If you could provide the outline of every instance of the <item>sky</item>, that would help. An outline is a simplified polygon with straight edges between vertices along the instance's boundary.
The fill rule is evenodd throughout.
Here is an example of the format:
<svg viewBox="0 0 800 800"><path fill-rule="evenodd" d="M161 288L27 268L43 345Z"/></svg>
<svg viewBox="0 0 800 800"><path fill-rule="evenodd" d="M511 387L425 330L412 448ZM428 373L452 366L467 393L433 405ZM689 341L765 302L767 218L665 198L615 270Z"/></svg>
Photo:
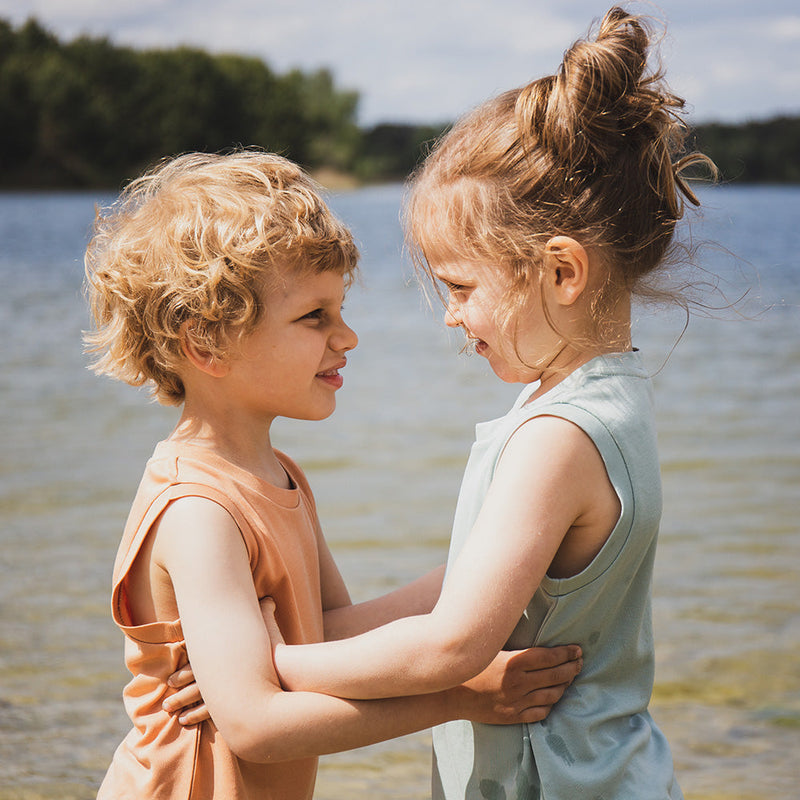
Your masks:
<svg viewBox="0 0 800 800"><path fill-rule="evenodd" d="M557 70L564 50L607 10L611 1L587 0L0 0L0 16L17 26L31 15L64 41L82 34L106 37L117 44L144 48L189 45L215 53L230 52L260 57L274 70L330 68L338 88L359 91L358 123L367 126L382 122L436 123L453 120L492 95ZM800 115L800 3L796 0L662 0L660 4L636 2L627 7L667 23L660 50L671 89L686 99L691 122L740 122L785 114Z"/></svg>

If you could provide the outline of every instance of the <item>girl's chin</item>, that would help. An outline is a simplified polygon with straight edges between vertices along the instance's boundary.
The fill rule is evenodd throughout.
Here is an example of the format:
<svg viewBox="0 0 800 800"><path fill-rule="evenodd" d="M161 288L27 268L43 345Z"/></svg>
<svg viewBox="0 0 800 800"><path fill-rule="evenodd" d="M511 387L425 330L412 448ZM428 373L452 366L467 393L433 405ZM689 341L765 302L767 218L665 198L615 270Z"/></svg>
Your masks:
<svg viewBox="0 0 800 800"><path fill-rule="evenodd" d="M515 369L504 363L493 363L490 359L489 364L496 376L505 383L514 384L528 384L540 380L540 373L531 370L519 369Z"/></svg>

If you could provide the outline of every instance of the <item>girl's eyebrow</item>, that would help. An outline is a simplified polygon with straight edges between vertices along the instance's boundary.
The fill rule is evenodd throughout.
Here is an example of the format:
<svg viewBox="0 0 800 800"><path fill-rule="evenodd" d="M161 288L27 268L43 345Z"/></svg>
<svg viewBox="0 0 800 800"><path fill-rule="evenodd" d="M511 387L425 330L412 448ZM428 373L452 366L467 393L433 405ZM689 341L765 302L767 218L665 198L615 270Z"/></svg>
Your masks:
<svg viewBox="0 0 800 800"><path fill-rule="evenodd" d="M466 275L455 275L448 273L435 273L437 280L446 285L453 286L463 286L471 284L472 280L470 276Z"/></svg>
<svg viewBox="0 0 800 800"><path fill-rule="evenodd" d="M455 275L445 267L441 268L437 268L432 270L433 275L439 280L446 282L460 283L465 279L465 275Z"/></svg>

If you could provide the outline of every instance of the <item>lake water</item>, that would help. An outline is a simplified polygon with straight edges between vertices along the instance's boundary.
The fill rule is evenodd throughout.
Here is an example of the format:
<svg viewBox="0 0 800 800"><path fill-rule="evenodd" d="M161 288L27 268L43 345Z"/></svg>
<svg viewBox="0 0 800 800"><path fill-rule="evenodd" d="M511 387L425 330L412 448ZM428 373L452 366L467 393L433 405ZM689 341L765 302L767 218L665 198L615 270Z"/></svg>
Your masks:
<svg viewBox="0 0 800 800"><path fill-rule="evenodd" d="M701 265L720 277L730 298L749 290L739 309L694 319L671 356L683 322L673 314L638 313L635 340L655 374L666 508L654 584L658 675L653 712L670 738L681 783L689 800L785 800L798 797L800 729L800 188L716 187L703 190L704 215L692 223L694 239L718 243L701 251ZM82 256L95 202L109 202L109 196L69 194L0 194L0 742L0 799L91 799L118 742L128 727L119 696L126 680L120 635L111 623L108 606L110 570L124 518L145 460L174 422L175 411L154 406L144 394L88 373L81 350L81 330L88 324L81 294ZM476 422L502 415L518 390L494 379L481 358L456 355L460 343L440 325L441 312L426 308L403 263L398 215L403 190L391 185L332 196L331 204L356 233L363 251L363 280L348 297L347 316L362 339L348 365L336 415L323 423L280 423L274 443L294 455L310 475L328 538L355 600L394 588L444 560L458 485ZM323 760L316 796L322 800L426 798L429 774L428 734L424 733Z"/></svg>

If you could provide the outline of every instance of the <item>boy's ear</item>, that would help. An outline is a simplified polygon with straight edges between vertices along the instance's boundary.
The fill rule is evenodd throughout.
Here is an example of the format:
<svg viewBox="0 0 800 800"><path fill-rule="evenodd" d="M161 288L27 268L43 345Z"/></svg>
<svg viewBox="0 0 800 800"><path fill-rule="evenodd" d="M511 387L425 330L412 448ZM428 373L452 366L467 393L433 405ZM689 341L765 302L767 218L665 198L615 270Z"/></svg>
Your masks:
<svg viewBox="0 0 800 800"><path fill-rule="evenodd" d="M210 353L198 344L194 336L189 323L185 323L181 326L180 337L181 349L188 362L197 369L213 377L222 377L227 374L228 370L227 364Z"/></svg>
<svg viewBox="0 0 800 800"><path fill-rule="evenodd" d="M560 235L552 237L546 244L544 260L545 272L545 281L558 304L567 306L572 305L580 296L585 289L589 278L589 257L584 247L572 237Z"/></svg>

